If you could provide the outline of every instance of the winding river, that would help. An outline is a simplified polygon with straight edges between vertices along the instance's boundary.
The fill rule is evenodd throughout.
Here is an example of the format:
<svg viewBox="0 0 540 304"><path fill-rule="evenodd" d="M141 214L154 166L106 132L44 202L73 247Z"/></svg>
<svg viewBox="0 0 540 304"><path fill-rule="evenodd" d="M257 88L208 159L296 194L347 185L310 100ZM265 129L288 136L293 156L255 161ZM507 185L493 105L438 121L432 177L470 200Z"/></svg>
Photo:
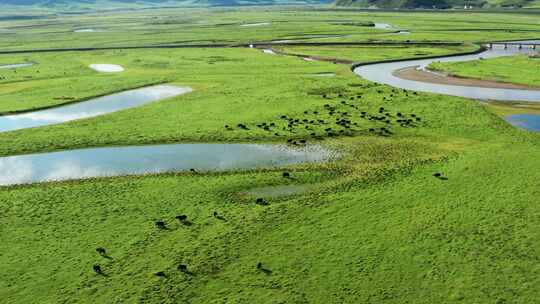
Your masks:
<svg viewBox="0 0 540 304"><path fill-rule="evenodd" d="M409 68L425 69L430 64L435 61L444 62L457 62L491 58L520 54L525 54L531 51L530 49L520 49L516 47L511 47L507 49L501 47L490 49L478 54L438 58L432 59L423 59L381 63L362 65L355 68L354 72L363 78L373 82L380 83L403 89L433 93L457 96L474 99L488 100L511 101L540 102L540 90L520 89L493 88L469 86L452 85L437 83L431 83L413 80L405 79L396 76L396 71L403 70ZM540 39L533 42L540 43Z"/></svg>

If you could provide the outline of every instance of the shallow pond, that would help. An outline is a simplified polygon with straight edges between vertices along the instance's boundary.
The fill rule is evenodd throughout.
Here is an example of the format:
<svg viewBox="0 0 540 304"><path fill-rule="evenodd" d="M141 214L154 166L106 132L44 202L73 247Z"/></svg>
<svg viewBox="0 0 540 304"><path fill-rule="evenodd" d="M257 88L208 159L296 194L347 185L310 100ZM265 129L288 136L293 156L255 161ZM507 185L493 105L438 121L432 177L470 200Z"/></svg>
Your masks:
<svg viewBox="0 0 540 304"><path fill-rule="evenodd" d="M379 29L391 29L392 27L392 25L385 23L374 23L374 28Z"/></svg>
<svg viewBox="0 0 540 304"><path fill-rule="evenodd" d="M357 67L354 71L357 75L373 82L385 84L395 87L410 90L443 94L476 99L508 101L517 101L540 102L540 90L491 88L468 86L463 86L423 82L415 80L407 80L394 75L395 71L413 67L423 69L434 61L445 62L456 62L476 60L483 58L492 58L526 53L530 52L530 49L520 49L513 47L506 49L506 50L501 47L488 50L479 54L429 59L410 60L394 62L371 64Z"/></svg>
<svg viewBox="0 0 540 304"><path fill-rule="evenodd" d="M536 114L513 114L515 115L510 115L505 117L506 120L511 124L517 127L525 129L531 131L540 132L540 115Z"/></svg>
<svg viewBox="0 0 540 304"><path fill-rule="evenodd" d="M263 22L261 23L254 23L242 24L239 26L244 27L248 27L263 26L267 26L271 24L272 23L267 22Z"/></svg>
<svg viewBox="0 0 540 304"><path fill-rule="evenodd" d="M9 185L48 181L134 174L156 173L174 171L187 171L191 169L198 171L215 171L269 167L275 167L302 163L319 162L329 159L332 155L328 150L316 145L296 148L280 145L234 144L174 144L167 145L97 148L5 157L0 157L0 185Z"/></svg>
<svg viewBox="0 0 540 304"><path fill-rule="evenodd" d="M64 106L50 109L20 114L0 116L0 132L10 131L27 128L56 124L78 119L92 117L139 106L149 103L191 92L191 88L166 85L157 85L154 86L130 90Z"/></svg>
<svg viewBox="0 0 540 304"><path fill-rule="evenodd" d="M34 63L16 63L18 64L14 64L0 65L0 69L14 69L28 67L34 65Z"/></svg>
<svg viewBox="0 0 540 304"><path fill-rule="evenodd" d="M276 53L271 49L263 49L263 51L262 49L263 53L274 55L276 55Z"/></svg>
<svg viewBox="0 0 540 304"><path fill-rule="evenodd" d="M336 74L332 72L324 72L322 73L308 74L308 76L319 77L332 77L336 76Z"/></svg>
<svg viewBox="0 0 540 304"><path fill-rule="evenodd" d="M90 33L97 32L97 30L89 28L87 29L76 29L72 32L79 33Z"/></svg>
<svg viewBox="0 0 540 304"><path fill-rule="evenodd" d="M114 64L92 64L88 66L95 71L106 73L114 73L121 72L125 70L122 66Z"/></svg>

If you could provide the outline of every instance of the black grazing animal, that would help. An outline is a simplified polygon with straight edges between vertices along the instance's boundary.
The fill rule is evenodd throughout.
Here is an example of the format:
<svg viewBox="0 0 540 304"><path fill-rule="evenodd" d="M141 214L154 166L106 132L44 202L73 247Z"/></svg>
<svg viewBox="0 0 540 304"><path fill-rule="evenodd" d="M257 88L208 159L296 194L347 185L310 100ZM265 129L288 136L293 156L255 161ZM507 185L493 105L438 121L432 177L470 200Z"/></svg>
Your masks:
<svg viewBox="0 0 540 304"><path fill-rule="evenodd" d="M186 221L187 219L187 215L179 215L175 217L175 218L181 222Z"/></svg>
<svg viewBox="0 0 540 304"><path fill-rule="evenodd" d="M102 247L98 247L97 249L96 247L96 252L102 256L106 255L106 249Z"/></svg>
<svg viewBox="0 0 540 304"><path fill-rule="evenodd" d="M159 277L167 277L165 273L166 272L160 271L153 274Z"/></svg>
<svg viewBox="0 0 540 304"><path fill-rule="evenodd" d="M155 225L158 229L165 229L167 228L165 222L163 221L157 221L156 220Z"/></svg>
<svg viewBox="0 0 540 304"><path fill-rule="evenodd" d="M282 175L284 178L290 178L290 173L288 172L283 172Z"/></svg>
<svg viewBox="0 0 540 304"><path fill-rule="evenodd" d="M218 212L214 211L213 215L216 219L224 221L226 220L224 217L219 215Z"/></svg>
<svg viewBox="0 0 540 304"><path fill-rule="evenodd" d="M437 173L433 174L433 176L441 180L445 180L449 179L445 177L440 173Z"/></svg>
<svg viewBox="0 0 540 304"><path fill-rule="evenodd" d="M256 201L257 204L262 205L268 205L268 203L262 198L257 198Z"/></svg>
<svg viewBox="0 0 540 304"><path fill-rule="evenodd" d="M183 272L187 272L188 270L187 266L183 264L181 264L176 268L180 271Z"/></svg>
<svg viewBox="0 0 540 304"><path fill-rule="evenodd" d="M258 270L268 275L272 274L272 271L268 269L265 269L260 261L259 263L258 261L257 266L257 270Z"/></svg>
<svg viewBox="0 0 540 304"><path fill-rule="evenodd" d="M100 266L101 265L96 265L98 264L94 265L93 264L93 269L95 273L99 274L103 274L103 272Z"/></svg>
<svg viewBox="0 0 540 304"><path fill-rule="evenodd" d="M181 272L188 274L192 274L188 269L187 265L183 264L179 264L181 265L178 265L177 269Z"/></svg>

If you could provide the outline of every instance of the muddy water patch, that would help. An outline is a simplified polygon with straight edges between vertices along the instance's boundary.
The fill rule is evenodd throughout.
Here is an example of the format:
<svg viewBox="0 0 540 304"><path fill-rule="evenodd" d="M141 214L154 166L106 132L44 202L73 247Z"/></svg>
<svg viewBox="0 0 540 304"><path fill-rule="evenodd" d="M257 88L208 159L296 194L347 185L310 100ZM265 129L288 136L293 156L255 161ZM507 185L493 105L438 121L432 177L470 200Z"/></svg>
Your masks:
<svg viewBox="0 0 540 304"><path fill-rule="evenodd" d="M90 68L98 72L109 73L113 73L122 72L125 70L122 66L114 64L90 64L89 67Z"/></svg>
<svg viewBox="0 0 540 304"><path fill-rule="evenodd" d="M8 185L50 181L124 175L187 171L195 170L195 172L236 170L277 167L305 163L321 162L332 158L332 153L324 148L316 145L294 148L282 145L240 144L174 144L164 145L99 148L85 149L5 157L0 157L0 185Z"/></svg>
<svg viewBox="0 0 540 304"><path fill-rule="evenodd" d="M15 130L61 123L73 120L97 116L143 105L149 103L187 93L193 91L188 87L180 87L169 85L158 85L154 86L131 90L96 98L81 102L55 108L20 114L0 116L0 132L10 131Z"/></svg>

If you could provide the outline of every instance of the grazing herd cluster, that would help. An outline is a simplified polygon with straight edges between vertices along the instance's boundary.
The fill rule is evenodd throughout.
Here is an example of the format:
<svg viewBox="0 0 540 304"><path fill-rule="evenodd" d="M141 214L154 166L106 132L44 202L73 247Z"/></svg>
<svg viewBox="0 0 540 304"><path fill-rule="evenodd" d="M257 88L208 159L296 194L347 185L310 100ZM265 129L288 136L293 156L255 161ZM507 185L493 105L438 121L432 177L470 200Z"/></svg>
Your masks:
<svg viewBox="0 0 540 304"><path fill-rule="evenodd" d="M394 134L392 127L412 128L420 126L423 122L422 118L413 113L394 112L381 106L377 110L370 112L362 106L363 94L350 94L346 96L342 93L325 93L320 96L326 102L321 107L304 111L302 115L295 117L287 115L281 115L276 121L258 123L251 126L244 123L239 123L235 126L225 125L226 130L235 130L248 131L252 128L258 128L267 132L273 132L274 136L282 136L287 138L286 143L292 145L304 145L308 143L308 138L318 140L326 137L349 136L357 134L370 134L387 137ZM409 92L405 90L392 89L392 93L382 97L383 101L389 101L398 94L402 93L408 98ZM182 226L190 226L194 224L189 220L187 215L182 214L174 217ZM153 222L157 230L168 230L167 223L162 220ZM188 270L188 266L184 264L179 264L177 270L188 275L195 274ZM100 256L109 258L105 248L100 247L95 250ZM101 266L96 263L93 267L94 272L100 275L105 275ZM258 262L256 269L267 274L273 273ZM228 221L224 216L215 211L212 216L219 221ZM264 206L269 204L262 198L257 198L254 203ZM153 275L166 278L167 274L162 270ZM435 173L434 177L443 180L448 179L440 173ZM282 172L283 178L291 178L291 174L287 172ZM377 94L383 94L382 90L377 90ZM195 169L191 169L191 173L197 173ZM416 91L410 94L416 95Z"/></svg>
<svg viewBox="0 0 540 304"><path fill-rule="evenodd" d="M186 226L192 226L193 224L188 218L188 216L184 214L181 214L174 217L181 225ZM166 222L162 220L158 220L154 222L156 229L161 230L167 230L169 229ZM185 274L189 275L193 275L194 273L188 270L187 265L181 264L177 266L177 270ZM111 257L107 255L107 251L104 247L99 247L95 249L100 256L105 258L112 259ZM100 264L93 264L93 270L96 274L105 276L105 274ZM262 263L260 261L257 265L257 269L266 274L271 274L271 271L262 267ZM221 221L227 221L227 219L216 211L213 212L213 217ZM264 198L258 198L255 200L256 204L264 206L269 204ZM158 277L162 277L166 278L167 276L164 271L160 271L153 274ZM291 172L283 172L282 175L285 178L291 178Z"/></svg>
<svg viewBox="0 0 540 304"><path fill-rule="evenodd" d="M346 136L352 136L356 134L371 134L381 136L390 136L394 134L392 128L396 127L411 128L420 126L423 122L422 118L413 113L394 112L381 106L375 111L369 112L362 103L363 99L363 94L350 94L346 96L342 93L327 93L320 96L326 103L314 109L306 110L302 114L295 116L284 114L274 121L261 122L250 125L243 123L239 123L234 126L225 125L226 130L250 131L255 128L272 133L277 137L286 137L288 145L306 145L309 139L319 140L327 137ZM407 98L410 93L406 90L392 89L391 94L382 97L383 101L389 101L401 93ZM383 90L377 90L377 94L384 95ZM413 91L412 96L417 94Z"/></svg>

